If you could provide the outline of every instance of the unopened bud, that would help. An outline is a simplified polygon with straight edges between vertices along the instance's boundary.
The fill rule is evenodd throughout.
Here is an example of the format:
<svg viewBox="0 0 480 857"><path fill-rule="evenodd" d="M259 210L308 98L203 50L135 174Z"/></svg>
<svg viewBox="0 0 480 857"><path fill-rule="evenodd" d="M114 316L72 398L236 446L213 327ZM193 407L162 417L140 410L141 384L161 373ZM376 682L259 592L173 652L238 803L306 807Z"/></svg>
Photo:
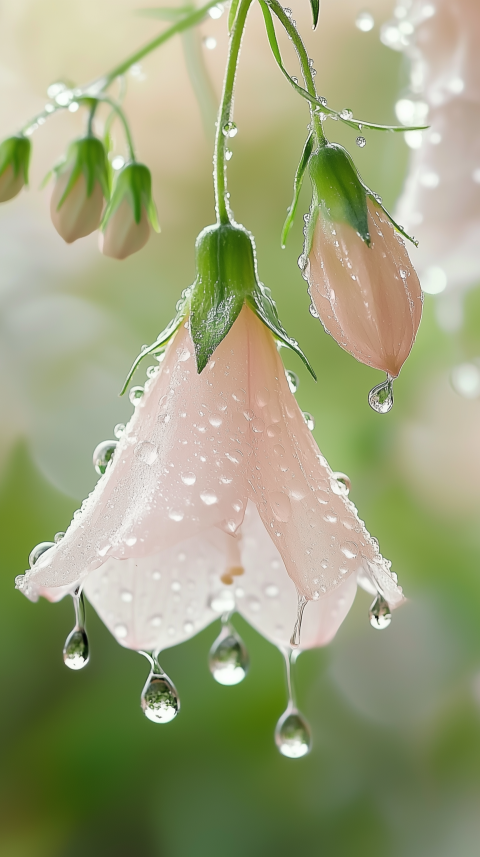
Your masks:
<svg viewBox="0 0 480 857"><path fill-rule="evenodd" d="M31 149L31 144L28 138L20 134L20 135L5 139L0 145L0 202L4 202L10 200L18 194L24 185L28 185L28 171Z"/></svg>
<svg viewBox="0 0 480 857"><path fill-rule="evenodd" d="M133 162L127 165L117 176L111 200L106 210L102 226L103 235L100 236L100 248L104 255L121 260L142 249L148 240L152 226L158 233L160 230L151 191L151 173L145 165Z"/></svg>
<svg viewBox="0 0 480 857"><path fill-rule="evenodd" d="M57 231L66 242L70 243L89 234L99 227L105 200L109 198L109 186L106 153L103 144L98 138L91 136L73 142L69 147L65 161L55 168L56 182L52 195L50 208L52 221Z"/></svg>

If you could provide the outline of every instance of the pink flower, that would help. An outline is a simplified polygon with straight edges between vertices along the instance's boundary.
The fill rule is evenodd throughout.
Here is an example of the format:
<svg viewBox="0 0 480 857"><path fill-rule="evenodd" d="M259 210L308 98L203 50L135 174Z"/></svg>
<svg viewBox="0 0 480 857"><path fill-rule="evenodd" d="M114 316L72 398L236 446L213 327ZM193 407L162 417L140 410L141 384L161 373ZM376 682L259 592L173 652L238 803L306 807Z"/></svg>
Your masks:
<svg viewBox="0 0 480 857"><path fill-rule="evenodd" d="M394 607L404 599L395 577L361 522L343 484L336 479L317 446L288 385L273 335L246 305L202 373L198 373L188 321L183 323L170 343L160 370L151 378L104 474L61 540L46 551L16 584L33 601L41 594L54 601L83 584L86 593L120 643L134 649L159 650L192 636L219 614L237 608L264 635L279 645L288 646L297 611L297 596L307 600L301 647L322 645L332 638L352 604L359 575Z"/></svg>
<svg viewBox="0 0 480 857"><path fill-rule="evenodd" d="M417 276L408 256L403 240L379 205L369 198L367 202L370 247L349 223L331 219L319 213L305 270L313 305L325 328L344 349L348 351L359 361L385 372L393 378L397 376L411 350L421 318L422 306L421 290Z"/></svg>

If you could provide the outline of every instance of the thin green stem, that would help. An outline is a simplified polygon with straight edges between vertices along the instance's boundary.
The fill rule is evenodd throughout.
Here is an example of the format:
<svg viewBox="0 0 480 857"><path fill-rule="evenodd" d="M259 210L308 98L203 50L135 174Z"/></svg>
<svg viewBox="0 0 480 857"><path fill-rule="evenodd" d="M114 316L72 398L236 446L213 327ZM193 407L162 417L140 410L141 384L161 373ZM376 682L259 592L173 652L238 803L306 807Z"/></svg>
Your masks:
<svg viewBox="0 0 480 857"><path fill-rule="evenodd" d="M226 183L226 152L233 107L233 95L239 55L246 19L252 0L241 0L230 37L229 50L221 100L217 120L214 157L214 176L215 200L218 223L226 224L230 222L230 217Z"/></svg>
<svg viewBox="0 0 480 857"><path fill-rule="evenodd" d="M96 98L96 103L103 102L108 104L117 115L122 123L124 131L129 152L129 157L132 162L136 160L135 156L133 140L126 116L122 108L115 100L104 94L99 94ZM84 100L81 98L80 103Z"/></svg>
<svg viewBox="0 0 480 857"><path fill-rule="evenodd" d="M87 126L87 136L93 136L93 122L95 114L98 104L98 100L93 100L93 98L90 102L90 107ZM87 107L87 102L85 102L85 103Z"/></svg>
<svg viewBox="0 0 480 857"><path fill-rule="evenodd" d="M270 8L282 24L287 33L291 39L297 53L301 68L302 74L308 94L318 102L318 99L311 66L307 52L303 41L290 17L286 14L284 9L278 0L266 0ZM312 129L316 136L317 144L325 143L325 138L321 120L312 103L310 103L310 110L312 122Z"/></svg>

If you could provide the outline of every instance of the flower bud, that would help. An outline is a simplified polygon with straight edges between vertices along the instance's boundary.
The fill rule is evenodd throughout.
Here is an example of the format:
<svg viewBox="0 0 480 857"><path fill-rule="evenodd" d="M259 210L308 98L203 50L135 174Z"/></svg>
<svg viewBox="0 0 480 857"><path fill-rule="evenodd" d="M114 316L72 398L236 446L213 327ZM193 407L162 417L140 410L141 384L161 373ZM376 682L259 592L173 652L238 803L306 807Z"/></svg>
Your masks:
<svg viewBox="0 0 480 857"><path fill-rule="evenodd" d="M104 255L121 260L142 249L149 239L151 225L156 232L160 232L156 210L151 191L151 173L145 165L133 162L126 165L117 176L111 200L106 210L102 226L103 235L100 236L100 248Z"/></svg>
<svg viewBox="0 0 480 857"><path fill-rule="evenodd" d="M106 153L102 143L97 137L89 136L70 143L66 158L59 166L55 167L56 181L52 195L50 208L52 221L57 231L66 242L70 243L93 232L100 225L105 199L109 199L109 186Z"/></svg>
<svg viewBox="0 0 480 857"><path fill-rule="evenodd" d="M29 139L20 134L20 135L5 139L0 145L0 202L4 202L10 200L18 194L24 185L28 185L28 171L31 149L31 144Z"/></svg>
<svg viewBox="0 0 480 857"><path fill-rule="evenodd" d="M397 376L413 345L422 313L422 295L418 278L408 256L404 243L384 209L362 183L347 152L338 144L327 144L312 155L309 166L314 193L306 234L304 275L308 282L314 313L318 315L326 329L341 346L361 362L384 371L393 378Z"/></svg>

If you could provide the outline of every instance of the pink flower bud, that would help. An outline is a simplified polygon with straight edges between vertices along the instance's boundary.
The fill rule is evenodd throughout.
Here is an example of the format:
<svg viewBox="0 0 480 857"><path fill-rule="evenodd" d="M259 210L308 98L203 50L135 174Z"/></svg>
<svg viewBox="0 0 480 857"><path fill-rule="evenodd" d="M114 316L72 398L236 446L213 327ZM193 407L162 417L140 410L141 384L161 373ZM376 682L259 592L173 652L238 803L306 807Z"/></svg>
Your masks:
<svg viewBox="0 0 480 857"><path fill-rule="evenodd" d="M133 210L128 200L124 199L108 220L104 233L100 233L99 240L100 249L103 254L115 259L122 260L143 248L149 239L151 229L147 211L143 207L139 223L136 222Z"/></svg>
<svg viewBox="0 0 480 857"><path fill-rule="evenodd" d="M0 176L0 202L4 202L10 200L18 194L24 185L24 178L23 173L19 172L15 175L14 169L12 164L9 164Z"/></svg>
<svg viewBox="0 0 480 857"><path fill-rule="evenodd" d="M62 238L69 243L86 236L97 229L100 224L104 202L103 188L99 182L95 182L91 195L87 195L87 184L84 174L80 174L65 199L61 202L71 177L71 170L63 172L58 178L51 197L50 210L53 225Z"/></svg>
<svg viewBox="0 0 480 857"><path fill-rule="evenodd" d="M19 133L19 135L8 138L0 143L0 202L4 202L10 200L20 192L24 185L28 185L28 172L31 149L31 144L28 138Z"/></svg>
<svg viewBox="0 0 480 857"><path fill-rule="evenodd" d="M368 227L371 240L370 247L349 223L329 220L319 211L305 272L313 305L325 328L341 346L361 362L388 373L393 378L397 376L412 347L421 318L422 306L421 288L403 241L380 206L368 197Z"/></svg>

